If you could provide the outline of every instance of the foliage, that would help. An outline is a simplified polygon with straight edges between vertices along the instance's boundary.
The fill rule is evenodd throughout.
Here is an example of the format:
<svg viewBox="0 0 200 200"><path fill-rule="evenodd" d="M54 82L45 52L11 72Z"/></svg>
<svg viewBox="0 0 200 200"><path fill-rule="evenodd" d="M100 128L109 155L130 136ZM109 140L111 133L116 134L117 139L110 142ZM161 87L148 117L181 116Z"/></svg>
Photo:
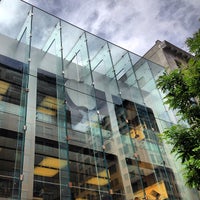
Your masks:
<svg viewBox="0 0 200 200"><path fill-rule="evenodd" d="M186 44L188 45L190 52L194 55L189 61L187 67L176 69L168 73L166 72L158 79L157 83L157 87L162 90L162 92L166 94L164 99L166 104L168 104L171 109L177 110L177 114L179 115L181 120L188 121L189 127L184 126L179 124L175 125L164 131L163 137L168 143L172 145L172 152L176 153L178 157L181 161L184 166L184 170L185 174L186 182L190 187L200 189L200 107L199 103L200 99L200 30L192 36L192 37L187 39Z"/></svg>
<svg viewBox="0 0 200 200"><path fill-rule="evenodd" d="M184 173L186 181L187 184L191 187L199 189L200 183L200 139L199 135L200 129L198 128L191 130L191 128L189 128L179 125L175 125L170 128L164 131L163 136L164 140L165 138L167 142L173 146L172 151L172 152L176 153L178 158L182 160L181 161L184 165Z"/></svg>

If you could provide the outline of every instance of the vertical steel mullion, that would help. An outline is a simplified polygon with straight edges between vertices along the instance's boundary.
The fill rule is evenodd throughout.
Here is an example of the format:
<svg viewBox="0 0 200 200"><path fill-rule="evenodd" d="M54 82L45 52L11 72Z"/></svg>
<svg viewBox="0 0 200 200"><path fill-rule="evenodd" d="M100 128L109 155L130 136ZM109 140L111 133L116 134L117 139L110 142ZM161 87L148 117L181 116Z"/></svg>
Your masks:
<svg viewBox="0 0 200 200"><path fill-rule="evenodd" d="M70 200L71 200L70 178L69 161L69 150L67 125L66 112L65 95L64 76L64 66L63 55L62 36L62 25L61 20L59 20L58 33L58 38L55 38L56 47L58 47L57 51L58 51L60 55L57 55L60 63L58 65L62 64L60 65L62 66L58 66L58 68L61 67L61 81L58 77L60 74L58 70L57 68L57 70L56 83L57 93L58 119L58 134L59 158L63 157L62 156L61 154L62 154L61 150L63 150L63 146L61 143L62 136L59 130L60 130L60 122L59 120L60 110L63 109L61 114L64 114L64 118L63 127L61 127L65 129L65 136L66 140L64 145L65 145L67 164L66 171L67 169L67 183L62 184L62 175L61 170L62 170L61 168L59 173L60 185L60 199L63 200L64 200L65 196L62 199L62 190L63 184L66 188L67 186L67 199ZM59 101L62 100L62 106L60 109ZM61 91L59 93L59 89L60 87ZM61 99L59 98L60 96L61 98Z"/></svg>

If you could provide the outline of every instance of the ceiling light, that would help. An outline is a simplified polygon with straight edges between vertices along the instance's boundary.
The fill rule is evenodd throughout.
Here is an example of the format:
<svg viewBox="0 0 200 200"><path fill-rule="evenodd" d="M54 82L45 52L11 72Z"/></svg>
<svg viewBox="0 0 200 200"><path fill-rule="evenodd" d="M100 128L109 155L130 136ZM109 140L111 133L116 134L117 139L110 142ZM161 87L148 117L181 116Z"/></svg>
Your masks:
<svg viewBox="0 0 200 200"><path fill-rule="evenodd" d="M34 175L43 176L48 177L52 177L56 175L59 171L58 169L53 169L42 167L35 167L34 171Z"/></svg>
<svg viewBox="0 0 200 200"><path fill-rule="evenodd" d="M54 110L49 109L42 107L39 106L37 109L37 112L41 113L52 116L55 116L57 112Z"/></svg>
<svg viewBox="0 0 200 200"><path fill-rule="evenodd" d="M59 169L64 168L67 164L67 160L63 160L55 158L49 157L45 157L39 164L39 166L47 167L52 168Z"/></svg>
<svg viewBox="0 0 200 200"><path fill-rule="evenodd" d="M46 96L42 101L40 105L40 106L52 109L56 110L57 108L57 98L50 96Z"/></svg>
<svg viewBox="0 0 200 200"><path fill-rule="evenodd" d="M98 173L98 177L93 177L86 181L86 183L94 185L98 185L103 186L109 183L108 182L107 174L106 170L104 170ZM108 175L110 179L110 175L108 170Z"/></svg>
<svg viewBox="0 0 200 200"><path fill-rule="evenodd" d="M103 186L107 184L108 184L108 179L102 178L95 177L91 178L85 182L88 184L96 185Z"/></svg>
<svg viewBox="0 0 200 200"><path fill-rule="evenodd" d="M155 196L159 197L159 199L168 199L168 196L164 181L159 181L161 182L158 182L145 188L145 191L146 195L152 199L153 198L155 198ZM135 191L134 195L142 199L143 197L143 190L140 190L136 192Z"/></svg>
<svg viewBox="0 0 200 200"><path fill-rule="evenodd" d="M0 94L4 94L2 95L6 94L7 91L10 85L9 83L2 81L0 81Z"/></svg>

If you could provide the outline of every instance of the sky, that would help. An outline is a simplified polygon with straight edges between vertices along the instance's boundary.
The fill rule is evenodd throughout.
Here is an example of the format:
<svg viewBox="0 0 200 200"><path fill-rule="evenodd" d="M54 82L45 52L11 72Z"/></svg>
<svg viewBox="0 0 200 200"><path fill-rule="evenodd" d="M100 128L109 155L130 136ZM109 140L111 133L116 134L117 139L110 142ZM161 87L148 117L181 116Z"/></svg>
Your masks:
<svg viewBox="0 0 200 200"><path fill-rule="evenodd" d="M139 55L142 55L150 49L154 45L156 40L166 40L181 48L187 50L185 43L186 38L189 37L200 28L200 0L24 0L30 3L85 30L122 47Z"/></svg>

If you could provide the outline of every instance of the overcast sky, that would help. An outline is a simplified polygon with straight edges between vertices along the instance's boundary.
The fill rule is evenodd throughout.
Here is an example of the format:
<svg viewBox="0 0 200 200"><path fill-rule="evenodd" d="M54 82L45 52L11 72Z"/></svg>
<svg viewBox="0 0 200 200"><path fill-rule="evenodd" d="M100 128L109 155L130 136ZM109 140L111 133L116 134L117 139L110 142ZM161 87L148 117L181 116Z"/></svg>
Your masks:
<svg viewBox="0 0 200 200"><path fill-rule="evenodd" d="M200 24L199 20L200 16L200 0L26 0L26 1L75 25L114 43L135 53L142 55L155 44L155 40L166 40L181 48L186 48L185 43L186 38L190 36L200 28Z"/></svg>

